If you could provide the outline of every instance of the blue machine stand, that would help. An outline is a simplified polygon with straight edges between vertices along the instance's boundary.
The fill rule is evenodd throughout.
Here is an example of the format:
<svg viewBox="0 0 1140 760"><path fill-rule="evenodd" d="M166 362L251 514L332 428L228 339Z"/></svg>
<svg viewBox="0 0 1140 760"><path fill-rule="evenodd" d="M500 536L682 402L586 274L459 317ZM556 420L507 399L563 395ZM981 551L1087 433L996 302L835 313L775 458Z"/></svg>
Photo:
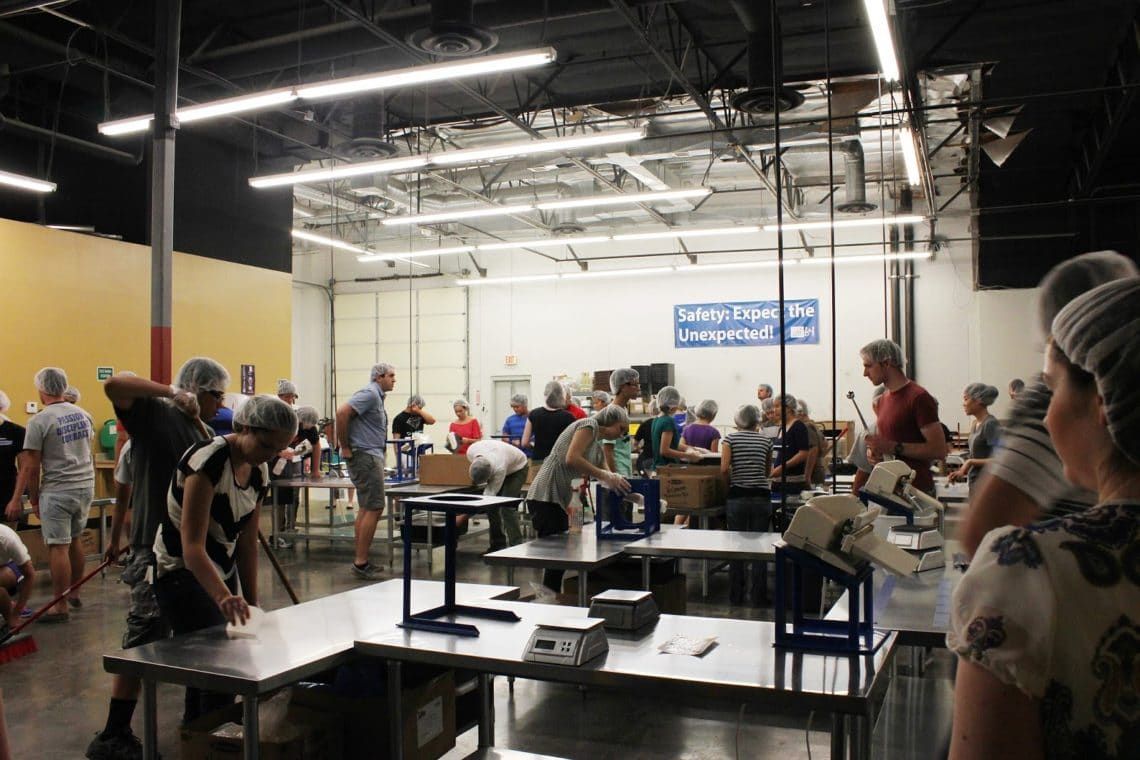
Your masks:
<svg viewBox="0 0 1140 760"><path fill-rule="evenodd" d="M435 495L404 499L404 520L402 529L404 549L403 588L403 618L398 627L466 636L479 636L479 629L474 625L445 621L439 618L456 615L513 622L520 621L519 617L512 611L456 604L455 597L456 576L456 551L458 536L456 529L456 514L479 514L492 507L517 507L521 499L457 493L442 493ZM444 604L439 607L411 614L412 548L412 531L413 513L415 509L442 512L445 516L444 532L445 550Z"/></svg>
<svg viewBox="0 0 1140 760"><path fill-rule="evenodd" d="M648 536L660 530L660 480L646 478L628 478L632 492L644 496L645 518L639 522L634 522L623 514L622 507L623 499L621 495L606 488L600 482L596 487L596 507L595 522L597 539L630 540Z"/></svg>
<svg viewBox="0 0 1140 760"><path fill-rule="evenodd" d="M395 462L395 474L391 477L385 479L385 484L392 485L412 482L416 482L418 477L418 461L420 456L433 450L433 444L429 443L416 445L410 438L401 438L397 439L389 439L387 443L394 446ZM404 445L410 447L410 451L401 451Z"/></svg>
<svg viewBox="0 0 1140 760"><path fill-rule="evenodd" d="M869 654L874 652L886 638L886 634L874 632L873 621L872 565L866 564L854 577L807 552L787 544L776 547L775 632L775 647L841 654ZM813 570L843 586L848 592L848 619L844 621L805 618L802 599L804 567ZM788 563L791 567L792 618L790 631L788 627L786 604L786 576Z"/></svg>

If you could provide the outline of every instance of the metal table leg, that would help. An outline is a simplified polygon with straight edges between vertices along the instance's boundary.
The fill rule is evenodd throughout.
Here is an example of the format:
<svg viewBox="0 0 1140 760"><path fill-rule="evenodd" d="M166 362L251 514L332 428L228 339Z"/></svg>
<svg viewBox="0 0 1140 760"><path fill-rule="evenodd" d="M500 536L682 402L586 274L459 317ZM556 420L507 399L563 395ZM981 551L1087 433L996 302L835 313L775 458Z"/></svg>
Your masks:
<svg viewBox="0 0 1140 760"><path fill-rule="evenodd" d="M145 760L154 760L158 757L157 744L157 715L156 682L150 679L144 679L142 683L143 715L143 756Z"/></svg>
<svg viewBox="0 0 1140 760"><path fill-rule="evenodd" d="M387 689L389 696L388 703L389 737L390 742L389 757L393 760L403 760L403 743L402 738L403 724L401 692L402 688L401 665L400 661L391 660L387 661Z"/></svg>
<svg viewBox="0 0 1140 760"><path fill-rule="evenodd" d="M480 713L478 731L479 735L478 742L480 748L493 747L495 734L494 725L494 701L493 678L490 674L481 673L477 676L480 705Z"/></svg>
<svg viewBox="0 0 1140 760"><path fill-rule="evenodd" d="M642 567L643 589L648 591L651 587L651 563L649 555L643 555L641 559Z"/></svg>
<svg viewBox="0 0 1140 760"><path fill-rule="evenodd" d="M515 574L515 567L512 565L507 565L507 585L514 586L515 584L514 576Z"/></svg>
<svg viewBox="0 0 1140 760"><path fill-rule="evenodd" d="M831 743L831 760L847 760L846 755L846 716L838 713L833 715L832 720Z"/></svg>
<svg viewBox="0 0 1140 760"><path fill-rule="evenodd" d="M248 760L257 760L260 751L259 744L259 721L258 706L259 700L256 695L248 695L243 697L243 735L244 757Z"/></svg>
<svg viewBox="0 0 1140 760"><path fill-rule="evenodd" d="M579 574L578 603L578 607L588 607L588 570L582 570Z"/></svg>

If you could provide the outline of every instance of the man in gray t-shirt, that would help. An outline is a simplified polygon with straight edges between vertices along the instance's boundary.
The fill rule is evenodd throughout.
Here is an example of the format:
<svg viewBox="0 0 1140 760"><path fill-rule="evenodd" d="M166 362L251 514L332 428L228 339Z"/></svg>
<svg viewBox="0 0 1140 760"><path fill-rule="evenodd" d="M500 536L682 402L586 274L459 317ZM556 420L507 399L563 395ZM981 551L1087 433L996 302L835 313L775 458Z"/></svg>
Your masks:
<svg viewBox="0 0 1140 760"><path fill-rule="evenodd" d="M17 486L6 511L9 519L18 519L22 510L20 495L26 486L34 513L40 518L42 535L48 549L54 595L59 597L73 583L81 578L85 562L80 536L86 524L94 489L94 470L91 446L94 431L88 413L63 399L63 394L68 386L66 373L60 368L46 367L37 372L34 380L43 408L28 424L20 464ZM65 601L62 597L53 610L41 617L40 622L64 622L69 618L68 604L77 608L81 603L76 592Z"/></svg>

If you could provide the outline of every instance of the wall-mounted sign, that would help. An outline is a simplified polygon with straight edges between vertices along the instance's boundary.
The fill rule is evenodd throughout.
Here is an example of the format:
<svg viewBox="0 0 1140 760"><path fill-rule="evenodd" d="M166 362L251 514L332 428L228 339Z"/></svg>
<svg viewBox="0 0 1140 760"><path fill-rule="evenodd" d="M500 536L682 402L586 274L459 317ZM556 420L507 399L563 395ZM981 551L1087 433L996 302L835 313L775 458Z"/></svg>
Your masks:
<svg viewBox="0 0 1140 760"><path fill-rule="evenodd" d="M99 366L97 369L97 380L101 382L105 381L112 377L114 373L113 367L105 366Z"/></svg>
<svg viewBox="0 0 1140 760"><path fill-rule="evenodd" d="M756 301L750 302L687 304L674 306L675 348L750 346L767 346L780 344L779 329L780 310L778 301ZM819 299L785 300L785 344L819 344Z"/></svg>
<svg viewBox="0 0 1140 760"><path fill-rule="evenodd" d="M249 364L241 364L241 393L244 395L253 395L255 392L255 365Z"/></svg>

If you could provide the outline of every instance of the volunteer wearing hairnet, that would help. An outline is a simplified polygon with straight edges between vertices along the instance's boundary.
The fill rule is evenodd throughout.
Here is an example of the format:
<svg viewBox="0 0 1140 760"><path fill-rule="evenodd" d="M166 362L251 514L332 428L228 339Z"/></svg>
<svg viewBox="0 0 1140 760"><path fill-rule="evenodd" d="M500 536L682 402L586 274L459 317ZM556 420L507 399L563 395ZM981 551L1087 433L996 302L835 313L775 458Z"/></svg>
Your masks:
<svg viewBox="0 0 1140 760"><path fill-rule="evenodd" d="M436 424L436 418L425 410L426 402L420 394L412 394L408 399L406 406L392 421L392 438L411 438L417 433L422 432L425 426Z"/></svg>
<svg viewBox="0 0 1140 760"><path fill-rule="evenodd" d="M683 402L679 390L672 386L665 386L657 394L656 398L659 414L652 422L651 432L655 469L667 464L685 461L694 462L700 460L700 454L692 450L681 439L681 432L673 415Z"/></svg>
<svg viewBox="0 0 1140 760"><path fill-rule="evenodd" d="M528 459L523 451L508 443L498 440L482 440L472 444L465 453L470 462L469 475L473 483L484 488L484 495L491 496L520 497L528 470ZM489 525L489 553L520 543L522 535L517 505L499 507L490 507L487 512Z"/></svg>
<svg viewBox="0 0 1140 760"><path fill-rule="evenodd" d="M249 618L249 607L257 604L258 533L260 509L269 485L268 461L294 438L298 428L297 415L286 402L271 396L253 396L234 416L235 433L196 443L182 455L168 493L167 516L154 543L156 570L154 589L160 608L176 636L224 623L241 624ZM187 687L182 725L233 701L233 697Z"/></svg>
<svg viewBox="0 0 1140 760"><path fill-rule="evenodd" d="M591 393L592 412L596 412L600 410L611 403L612 399L611 395L607 391L598 390Z"/></svg>
<svg viewBox="0 0 1140 760"><path fill-rule="evenodd" d="M13 499L17 482L17 469L16 465L18 454L22 451L26 432L25 428L11 420L7 415L11 403L6 393L0 390L0 504L6 508Z"/></svg>
<svg viewBox="0 0 1140 760"><path fill-rule="evenodd" d="M571 480L576 477L594 477L607 487L624 494L631 490L628 481L619 474L603 468L602 440L615 438L627 432L629 421L627 412L621 407L609 405L592 417L574 422L561 433L530 487L527 502L536 534L541 537L567 531L570 527L567 512L572 496ZM544 585L557 592L561 590L563 570L545 569L543 577Z"/></svg>
<svg viewBox="0 0 1140 760"><path fill-rule="evenodd" d="M465 398L460 398L453 402L453 408L457 419L449 424L449 432L455 435L457 446L454 453L464 455L472 444L482 439L482 434L478 419L470 415L470 406Z"/></svg>
<svg viewBox="0 0 1140 760"><path fill-rule="evenodd" d="M1136 707L1137 643L1140 639L1140 564L1140 324L1140 278L1132 277L1099 286L1070 302L1054 319L1043 374L1053 395L1044 421L1068 479L1096 494L1096 505L1084 511L1018 528L1002 527L987 533L953 596L948 647L959 656L950 758L1136 757L1140 717Z"/></svg>
<svg viewBox="0 0 1140 760"><path fill-rule="evenodd" d="M285 379L279 379L277 386L277 397L281 400L290 405L295 405L299 396L296 385L291 380Z"/></svg>
<svg viewBox="0 0 1140 760"><path fill-rule="evenodd" d="M627 432L617 438L603 440L603 449L607 468L628 478L633 475L632 449L631 435ZM631 400L641 396L639 373L631 368L617 368L610 374L610 384L613 395L612 404L628 410L628 405Z"/></svg>
<svg viewBox="0 0 1140 760"><path fill-rule="evenodd" d="M736 431L728 434L723 441L720 471L727 481L726 517L728 530L762 532L770 530L772 507L769 478L773 440L758 432L763 415L756 405L744 405L738 410L734 420ZM752 561L747 575L751 583L750 597L753 604L758 605L767 601L767 561ZM746 593L746 562L733 560L730 564L729 598L731 604L743 604Z"/></svg>
<svg viewBox="0 0 1140 760"><path fill-rule="evenodd" d="M988 409L996 400L1000 392L996 387L982 383L971 383L963 390L963 410L975 419L969 437L969 457L960 468L949 474L949 482L957 482L966 478L971 495L985 466L989 464L991 456L997 447L1001 431L1001 425L997 418L990 414Z"/></svg>
<svg viewBox="0 0 1140 760"><path fill-rule="evenodd" d="M320 467L321 443L318 427L320 413L314 406L302 406L295 409L298 420L297 431L287 447L268 463L272 478L303 478L307 476L312 480L320 480L322 476ZM276 497L273 506L278 529L283 531L295 529L299 498L298 488L279 486L272 490ZM290 548L291 544L283 535L277 535L276 548Z"/></svg>
<svg viewBox="0 0 1140 760"><path fill-rule="evenodd" d="M508 443L522 450L529 459L531 450L523 448L522 443L529 412L527 395L523 394L514 394L510 400L512 414L505 419L501 431L502 435Z"/></svg>
<svg viewBox="0 0 1140 760"><path fill-rule="evenodd" d="M993 457L970 500L970 506L959 529L959 539L967 554L973 554L987 531L1005 525L1023 525L1044 515L1059 516L1083 510L1095 502L1095 495L1066 479L1056 452L1043 424L1052 393L1040 378L1036 378L1021 393L1002 431L1001 446ZM1102 284L1140 274L1133 260L1113 251L1098 251L1084 254L1055 266L1041 281L1038 309L1038 327L1041 339L1048 338L1054 317L1072 299Z"/></svg>
<svg viewBox="0 0 1140 760"><path fill-rule="evenodd" d="M712 452L717 453L721 437L720 431L711 424L720 410L715 400L707 399L700 402L694 411L696 421L690 423L683 428L681 440L683 444Z"/></svg>
<svg viewBox="0 0 1140 760"><path fill-rule="evenodd" d="M566 410L567 396L565 387L558 381L549 381L544 388L544 406L530 411L522 440L522 448L531 448L533 465L538 467L549 454L560 434L574 421L574 417Z"/></svg>

